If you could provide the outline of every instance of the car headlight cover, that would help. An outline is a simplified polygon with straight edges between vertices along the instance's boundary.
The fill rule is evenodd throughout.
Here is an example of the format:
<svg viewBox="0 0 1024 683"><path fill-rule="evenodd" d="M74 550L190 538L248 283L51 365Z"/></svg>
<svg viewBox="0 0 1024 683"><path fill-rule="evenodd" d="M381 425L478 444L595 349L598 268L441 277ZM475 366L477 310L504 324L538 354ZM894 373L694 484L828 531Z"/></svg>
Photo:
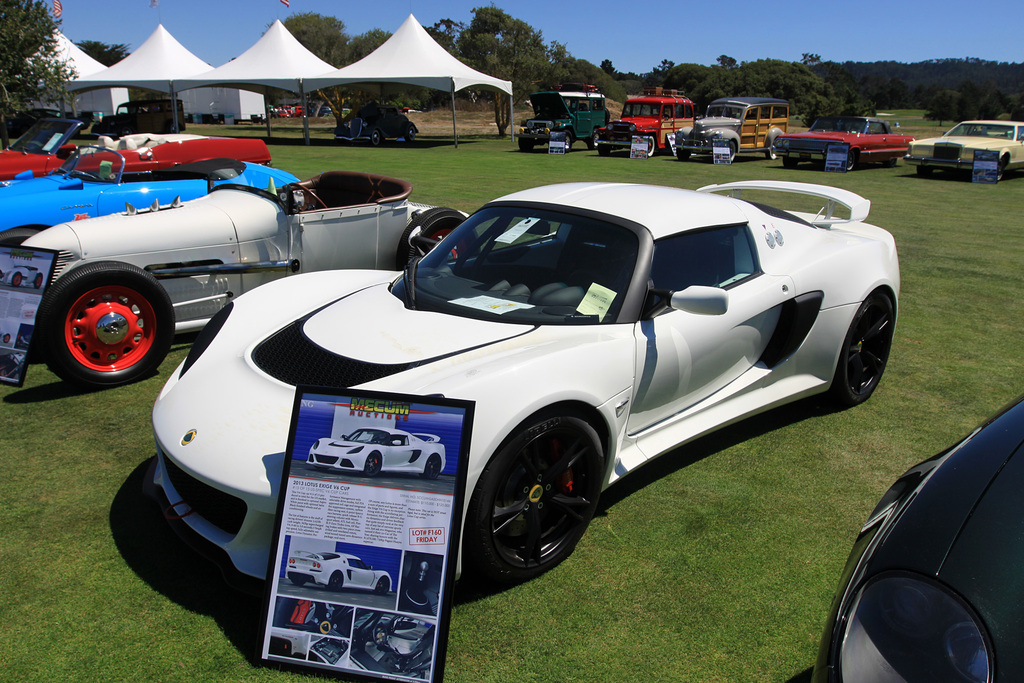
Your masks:
<svg viewBox="0 0 1024 683"><path fill-rule="evenodd" d="M887 573L875 578L859 591L849 615L841 643L838 663L843 683L893 683L920 680L963 681L967 683L988 683L993 671L991 650L984 626L965 602L940 584L925 577L906 573Z"/></svg>

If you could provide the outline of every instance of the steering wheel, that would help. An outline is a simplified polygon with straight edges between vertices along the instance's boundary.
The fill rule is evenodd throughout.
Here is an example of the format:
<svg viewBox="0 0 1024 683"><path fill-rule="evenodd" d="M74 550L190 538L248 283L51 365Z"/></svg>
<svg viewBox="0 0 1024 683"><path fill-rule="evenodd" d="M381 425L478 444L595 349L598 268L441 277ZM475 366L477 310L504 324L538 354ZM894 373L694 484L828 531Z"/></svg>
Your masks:
<svg viewBox="0 0 1024 683"><path fill-rule="evenodd" d="M313 209L324 209L329 208L325 202L317 195L313 189L304 187L303 190L313 201L312 206Z"/></svg>

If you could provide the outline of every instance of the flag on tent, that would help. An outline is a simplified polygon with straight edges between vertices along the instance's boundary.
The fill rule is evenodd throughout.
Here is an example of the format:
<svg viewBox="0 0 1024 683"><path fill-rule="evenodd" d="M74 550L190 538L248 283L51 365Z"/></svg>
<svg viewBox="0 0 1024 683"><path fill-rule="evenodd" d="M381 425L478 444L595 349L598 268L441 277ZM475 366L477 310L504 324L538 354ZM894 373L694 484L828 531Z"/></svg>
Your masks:
<svg viewBox="0 0 1024 683"><path fill-rule="evenodd" d="M159 0L150 0L150 8L157 8L159 3Z"/></svg>
<svg viewBox="0 0 1024 683"><path fill-rule="evenodd" d="M290 7L290 0L280 0L282 4L286 6L286 7Z"/></svg>
<svg viewBox="0 0 1024 683"><path fill-rule="evenodd" d="M53 8L52 12L55 19L60 19L62 15L62 5L61 0L54 0L53 4Z"/></svg>

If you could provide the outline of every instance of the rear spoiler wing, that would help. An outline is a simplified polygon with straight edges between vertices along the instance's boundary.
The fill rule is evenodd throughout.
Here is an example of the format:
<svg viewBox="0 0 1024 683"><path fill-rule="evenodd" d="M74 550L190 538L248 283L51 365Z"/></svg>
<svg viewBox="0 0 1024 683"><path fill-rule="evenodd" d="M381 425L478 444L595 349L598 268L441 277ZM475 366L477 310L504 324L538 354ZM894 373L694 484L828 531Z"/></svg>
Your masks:
<svg viewBox="0 0 1024 683"><path fill-rule="evenodd" d="M696 191L710 193L727 192L729 196L740 198L744 190L774 191L806 195L821 198L827 202L809 222L817 226L828 227L839 224L863 221L869 216L871 201L849 191L825 185L786 181L750 180L704 186ZM850 211L850 218L840 218L833 216L837 206L842 206Z"/></svg>

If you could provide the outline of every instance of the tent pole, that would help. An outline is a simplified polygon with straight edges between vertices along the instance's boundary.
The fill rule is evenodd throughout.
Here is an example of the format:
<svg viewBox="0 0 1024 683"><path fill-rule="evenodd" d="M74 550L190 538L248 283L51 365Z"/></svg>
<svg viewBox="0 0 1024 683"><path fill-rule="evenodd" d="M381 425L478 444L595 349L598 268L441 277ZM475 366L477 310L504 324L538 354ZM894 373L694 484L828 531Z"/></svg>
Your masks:
<svg viewBox="0 0 1024 683"><path fill-rule="evenodd" d="M269 90L269 87L265 87L264 94L264 112L267 134L268 142L269 142L272 134L271 127L271 122L270 107L267 98L267 94Z"/></svg>
<svg viewBox="0 0 1024 683"><path fill-rule="evenodd" d="M306 95L304 90L303 79L298 79L300 94L303 110L303 124L305 145L309 146L310 144L308 110Z"/></svg>
<svg viewBox="0 0 1024 683"><path fill-rule="evenodd" d="M170 96L172 112L172 133L179 133L179 124L177 116L177 106L176 93L173 80L169 80L170 92Z"/></svg>
<svg viewBox="0 0 1024 683"><path fill-rule="evenodd" d="M454 145L456 149L458 146L458 141L456 125L455 104L455 100L454 96L455 92L454 84L454 80L452 80L450 93L451 99L452 115L453 131Z"/></svg>
<svg viewBox="0 0 1024 683"><path fill-rule="evenodd" d="M509 125L511 141L515 144L515 132L514 109L514 100L511 93L509 94L510 102L510 120Z"/></svg>

